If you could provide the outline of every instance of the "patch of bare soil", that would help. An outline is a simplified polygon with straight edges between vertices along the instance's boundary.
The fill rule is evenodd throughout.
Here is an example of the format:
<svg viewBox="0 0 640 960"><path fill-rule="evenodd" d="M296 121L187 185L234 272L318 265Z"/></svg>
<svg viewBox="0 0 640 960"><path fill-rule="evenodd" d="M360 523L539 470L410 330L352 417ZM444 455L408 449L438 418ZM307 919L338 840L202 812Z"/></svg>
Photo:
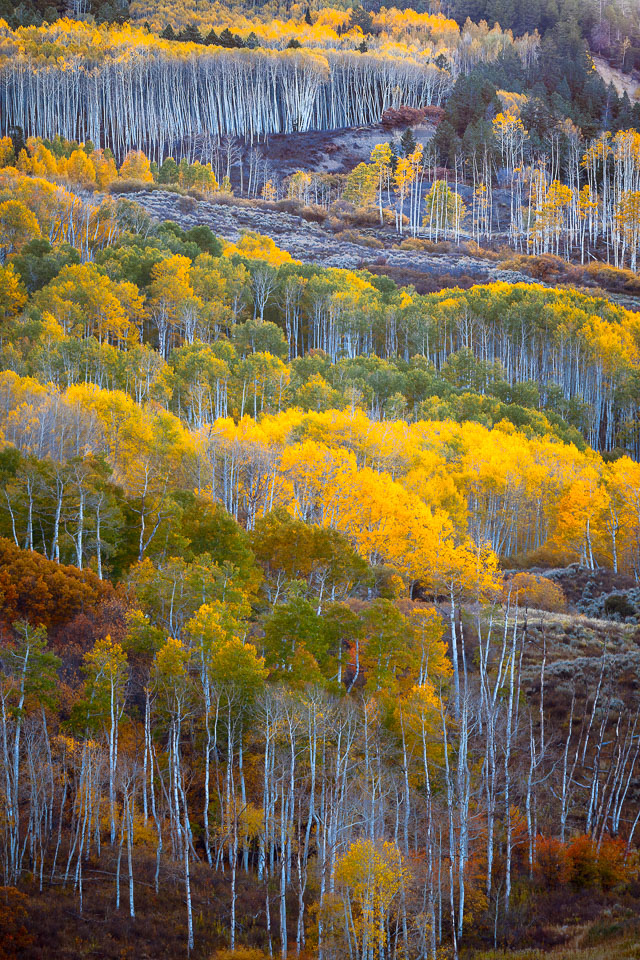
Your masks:
<svg viewBox="0 0 640 960"><path fill-rule="evenodd" d="M630 74L624 73L620 70L611 66L603 57L593 56L593 61L597 71L607 85L612 83L619 96L623 96L626 91L632 103L635 99L640 99L640 78L635 70Z"/></svg>

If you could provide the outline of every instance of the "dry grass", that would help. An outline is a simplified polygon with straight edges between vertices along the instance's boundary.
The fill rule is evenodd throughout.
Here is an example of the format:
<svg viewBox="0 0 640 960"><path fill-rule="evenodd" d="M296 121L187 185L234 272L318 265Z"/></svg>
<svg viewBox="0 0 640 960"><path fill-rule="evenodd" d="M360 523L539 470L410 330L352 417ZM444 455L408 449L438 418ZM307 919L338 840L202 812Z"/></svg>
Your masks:
<svg viewBox="0 0 640 960"><path fill-rule="evenodd" d="M599 960L640 960L640 934L636 928L621 935L616 929L617 925L613 924L611 934L603 936L601 942L589 945L582 944L579 936L573 944L553 948L506 951L501 950L476 952L469 955L469 960L550 960Z"/></svg>

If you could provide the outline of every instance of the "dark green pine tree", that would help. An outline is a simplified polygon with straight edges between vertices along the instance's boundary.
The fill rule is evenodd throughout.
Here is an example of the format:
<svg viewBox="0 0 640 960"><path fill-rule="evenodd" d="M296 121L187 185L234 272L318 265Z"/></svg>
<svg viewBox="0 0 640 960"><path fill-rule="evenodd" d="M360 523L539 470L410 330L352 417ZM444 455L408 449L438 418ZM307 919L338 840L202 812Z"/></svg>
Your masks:
<svg viewBox="0 0 640 960"><path fill-rule="evenodd" d="M203 43L203 39L199 31L195 25L190 24L179 33L178 38L180 41L201 44Z"/></svg>
<svg viewBox="0 0 640 960"><path fill-rule="evenodd" d="M389 161L392 175L395 175L399 158L398 145L395 140L391 140L388 144L391 152L390 160Z"/></svg>
<svg viewBox="0 0 640 960"><path fill-rule="evenodd" d="M364 35L371 34L373 27L373 20L372 15L361 6L355 6L352 10L350 15L349 24L349 28L360 27Z"/></svg>
<svg viewBox="0 0 640 960"><path fill-rule="evenodd" d="M162 38L170 41L174 41L176 39L176 35L170 23L164 29L161 34Z"/></svg>
<svg viewBox="0 0 640 960"><path fill-rule="evenodd" d="M236 46L235 39L233 35L227 26L220 34L219 37L219 42L222 47L229 48L233 48Z"/></svg>
<svg viewBox="0 0 640 960"><path fill-rule="evenodd" d="M8 134L13 144L13 148L16 159L22 150L26 150L26 143L22 126L15 125L10 128Z"/></svg>
<svg viewBox="0 0 640 960"><path fill-rule="evenodd" d="M415 151L417 143L412 129L408 127L401 136L400 141L400 149L405 158Z"/></svg>

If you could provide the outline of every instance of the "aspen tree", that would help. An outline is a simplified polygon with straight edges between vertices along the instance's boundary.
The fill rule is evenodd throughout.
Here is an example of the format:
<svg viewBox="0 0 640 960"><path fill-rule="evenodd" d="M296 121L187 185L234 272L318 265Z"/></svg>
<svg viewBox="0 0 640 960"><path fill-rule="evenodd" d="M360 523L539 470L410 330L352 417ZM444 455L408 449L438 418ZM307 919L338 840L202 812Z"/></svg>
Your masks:
<svg viewBox="0 0 640 960"><path fill-rule="evenodd" d="M98 720L106 728L109 751L109 790L110 840L112 847L115 843L116 831L116 818L115 814L119 724L124 711L127 680L127 658L120 644L112 642L108 636L103 640L97 640L93 648L85 657L85 666L89 688L87 706L90 719L94 722Z"/></svg>

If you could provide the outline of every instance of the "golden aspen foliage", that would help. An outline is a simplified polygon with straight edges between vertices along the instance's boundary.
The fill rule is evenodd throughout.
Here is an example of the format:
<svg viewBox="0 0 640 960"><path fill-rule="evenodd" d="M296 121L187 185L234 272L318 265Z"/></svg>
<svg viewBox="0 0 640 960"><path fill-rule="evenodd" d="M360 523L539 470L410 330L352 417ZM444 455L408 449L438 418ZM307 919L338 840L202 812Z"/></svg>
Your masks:
<svg viewBox="0 0 640 960"><path fill-rule="evenodd" d="M141 150L132 150L125 157L119 171L120 178L125 179L138 180L142 182L153 182L153 176L151 172L149 161Z"/></svg>
<svg viewBox="0 0 640 960"><path fill-rule="evenodd" d="M7 254L13 253L30 240L41 236L40 226L33 212L22 201L14 199L0 203L0 248Z"/></svg>
<svg viewBox="0 0 640 960"><path fill-rule="evenodd" d="M562 612L566 607L566 599L561 588L550 579L544 576L524 572L515 575L505 582L503 593L513 604L517 603L519 607L554 612Z"/></svg>
<svg viewBox="0 0 640 960"><path fill-rule="evenodd" d="M406 881L408 873L399 849L392 842L384 842L378 845L372 841L363 839L354 842L336 863L335 876L339 891L345 903L345 916L349 916L350 922L345 932L351 944L354 956L361 956L363 945L373 945L374 952L385 951L389 916Z"/></svg>
<svg viewBox="0 0 640 960"><path fill-rule="evenodd" d="M118 179L118 174L117 168L113 157L108 157L103 150L96 150L91 155L91 160L94 166L96 183L99 189L104 190L108 190L109 186Z"/></svg>
<svg viewBox="0 0 640 960"><path fill-rule="evenodd" d="M311 184L311 176L304 171L298 170L287 179L287 198L294 199L307 204L309 197L309 191Z"/></svg>
<svg viewBox="0 0 640 960"><path fill-rule="evenodd" d="M253 260L260 260L274 267L287 263L297 263L291 255L286 251L278 248L272 238L264 236L252 231L246 231L237 243L224 242L224 256L229 257L236 255Z"/></svg>
<svg viewBox="0 0 640 960"><path fill-rule="evenodd" d="M26 304L28 299L26 291L12 264L8 263L0 267L0 321L7 321L18 316Z"/></svg>
<svg viewBox="0 0 640 960"><path fill-rule="evenodd" d="M276 190L272 180L270 179L265 182L265 183L262 189L261 195L264 200L268 202L272 202L276 200Z"/></svg>
<svg viewBox="0 0 640 960"><path fill-rule="evenodd" d="M89 187L96 184L96 171L92 160L81 148L73 151L68 159L63 166L59 165L60 172L75 186L84 187Z"/></svg>
<svg viewBox="0 0 640 960"><path fill-rule="evenodd" d="M14 153L13 142L11 138L6 136L0 138L0 167L4 167L9 165L14 161L15 157Z"/></svg>
<svg viewBox="0 0 640 960"><path fill-rule="evenodd" d="M343 198L358 207L368 207L375 201L379 179L379 173L372 164L360 163L348 174Z"/></svg>

